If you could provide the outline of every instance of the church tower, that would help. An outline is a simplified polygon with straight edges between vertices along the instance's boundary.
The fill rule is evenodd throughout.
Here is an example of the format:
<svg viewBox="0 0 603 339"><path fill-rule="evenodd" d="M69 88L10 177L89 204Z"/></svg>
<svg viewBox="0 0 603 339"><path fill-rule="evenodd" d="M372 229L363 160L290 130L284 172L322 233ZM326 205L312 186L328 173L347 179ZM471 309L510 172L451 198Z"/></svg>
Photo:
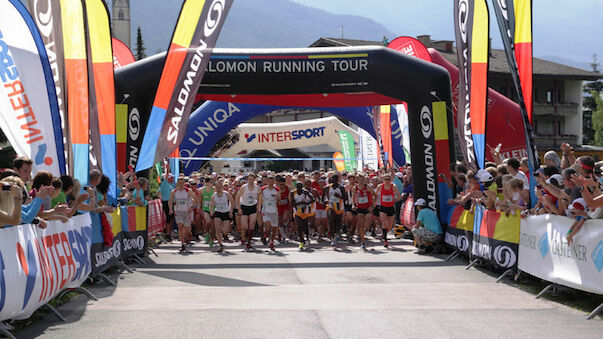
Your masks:
<svg viewBox="0 0 603 339"><path fill-rule="evenodd" d="M122 42L131 48L131 33L130 10L130 0L113 0L112 5L112 32L114 37Z"/></svg>

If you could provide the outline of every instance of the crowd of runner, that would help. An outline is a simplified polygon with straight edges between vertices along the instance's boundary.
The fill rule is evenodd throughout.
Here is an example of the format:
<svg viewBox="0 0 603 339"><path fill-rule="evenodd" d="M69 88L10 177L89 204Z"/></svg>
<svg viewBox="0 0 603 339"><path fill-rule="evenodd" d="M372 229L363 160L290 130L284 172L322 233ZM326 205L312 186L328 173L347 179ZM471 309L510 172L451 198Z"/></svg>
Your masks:
<svg viewBox="0 0 603 339"><path fill-rule="evenodd" d="M188 177L181 175L175 179L166 166L159 190L167 217L167 239L171 241L173 225L177 225L180 251L186 251L186 246L194 241L204 241L211 247L217 245L217 252L224 251L224 242L239 241L246 250L253 250L254 238L275 251L275 245L291 241L297 241L302 251L313 242L330 242L331 246L336 246L343 241L352 244L359 242L360 248L367 249L367 234L380 240L385 247L389 247L388 235L398 219L402 202L409 197L412 191L411 170L409 166L387 171L382 168L377 171L367 169L363 172L353 173L330 171L319 171L307 172L296 171L277 173L266 171L233 174L217 173L206 175L194 172ZM434 233L442 235L441 227L435 216L429 220L438 222L433 227ZM425 200L417 200L417 206L424 207Z"/></svg>

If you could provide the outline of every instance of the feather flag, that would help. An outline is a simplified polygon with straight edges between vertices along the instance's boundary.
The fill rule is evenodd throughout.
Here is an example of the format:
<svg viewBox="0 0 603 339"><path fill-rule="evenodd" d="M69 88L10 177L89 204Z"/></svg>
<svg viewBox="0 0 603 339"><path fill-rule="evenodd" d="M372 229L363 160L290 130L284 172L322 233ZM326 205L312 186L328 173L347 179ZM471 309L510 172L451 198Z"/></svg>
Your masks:
<svg viewBox="0 0 603 339"><path fill-rule="evenodd" d="M187 127L190 113L195 97L220 31L233 0L186 0L183 5L166 59L160 82L155 97L148 124L144 136L136 171L148 169L155 163L168 156L177 148L184 137Z"/></svg>

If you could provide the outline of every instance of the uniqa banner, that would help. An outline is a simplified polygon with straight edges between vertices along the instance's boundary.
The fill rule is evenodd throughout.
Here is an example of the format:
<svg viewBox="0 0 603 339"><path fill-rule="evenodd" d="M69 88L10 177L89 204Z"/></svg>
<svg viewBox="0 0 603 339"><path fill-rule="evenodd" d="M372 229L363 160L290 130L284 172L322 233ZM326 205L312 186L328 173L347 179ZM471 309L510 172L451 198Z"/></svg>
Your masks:
<svg viewBox="0 0 603 339"><path fill-rule="evenodd" d="M185 0L174 32L156 94L141 148L140 157L136 166L137 171L148 169L155 163L160 161L176 150L184 138L195 97L221 29L233 0Z"/></svg>
<svg viewBox="0 0 603 339"><path fill-rule="evenodd" d="M30 157L33 161L33 171L47 170L56 176L65 174L65 158L60 116L54 80L44 43L34 21L22 3L18 0L0 1L0 112L0 126L18 155Z"/></svg>
<svg viewBox="0 0 603 339"><path fill-rule="evenodd" d="M514 213L504 213L494 210L486 210L480 206L475 207L475 216L471 249L471 254L472 258L480 258L486 260L498 268L507 269L511 268L515 269L517 265L518 249L520 229L520 215L518 212Z"/></svg>
<svg viewBox="0 0 603 339"><path fill-rule="evenodd" d="M64 223L60 221L48 221L46 229L41 229L35 225L22 225L0 229L0 321L11 319L27 319L40 307L47 303L65 288L79 287L86 279L91 271L90 255L91 237L91 221L89 213L70 218L68 222Z"/></svg>
<svg viewBox="0 0 603 339"><path fill-rule="evenodd" d="M146 252L147 244L147 207L128 206L115 209L112 213L91 214L92 224L92 238L91 252L92 274L101 273L112 266L120 259L125 259L134 254L142 255Z"/></svg>
<svg viewBox="0 0 603 339"><path fill-rule="evenodd" d="M575 220L566 217L546 214L548 215L531 216L521 220L521 227L519 253L519 269L544 280L573 288L597 294L603 294L603 219L588 220L574 238L572 244L567 243L565 236Z"/></svg>
<svg viewBox="0 0 603 339"><path fill-rule="evenodd" d="M354 170L357 166L355 158L356 158L354 139L351 132L346 130L338 130L339 139L341 143L342 153L345 159L344 162L346 171L350 172Z"/></svg>

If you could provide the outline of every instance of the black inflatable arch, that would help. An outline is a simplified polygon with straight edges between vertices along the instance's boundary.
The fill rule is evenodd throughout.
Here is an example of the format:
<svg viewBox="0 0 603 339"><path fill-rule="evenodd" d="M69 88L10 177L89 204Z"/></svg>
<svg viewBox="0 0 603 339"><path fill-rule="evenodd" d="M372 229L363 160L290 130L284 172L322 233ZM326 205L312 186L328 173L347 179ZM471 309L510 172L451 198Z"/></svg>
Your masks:
<svg viewBox="0 0 603 339"><path fill-rule="evenodd" d="M454 148L452 137L451 95L449 74L444 68L384 47L363 47L286 49L215 49L199 90L203 99L255 104L312 107L342 107L393 104L405 101L408 105L414 196L426 199L429 205L439 212L441 220L445 220L447 213L445 200L449 194L446 185L438 181L438 173L447 173L450 159L454 159ZM128 118L132 121L132 113L138 114L138 129L146 124L165 58L165 53L129 65L116 71L117 102L128 104ZM128 140L128 149L137 142L141 143L143 137L138 132L138 142Z"/></svg>

